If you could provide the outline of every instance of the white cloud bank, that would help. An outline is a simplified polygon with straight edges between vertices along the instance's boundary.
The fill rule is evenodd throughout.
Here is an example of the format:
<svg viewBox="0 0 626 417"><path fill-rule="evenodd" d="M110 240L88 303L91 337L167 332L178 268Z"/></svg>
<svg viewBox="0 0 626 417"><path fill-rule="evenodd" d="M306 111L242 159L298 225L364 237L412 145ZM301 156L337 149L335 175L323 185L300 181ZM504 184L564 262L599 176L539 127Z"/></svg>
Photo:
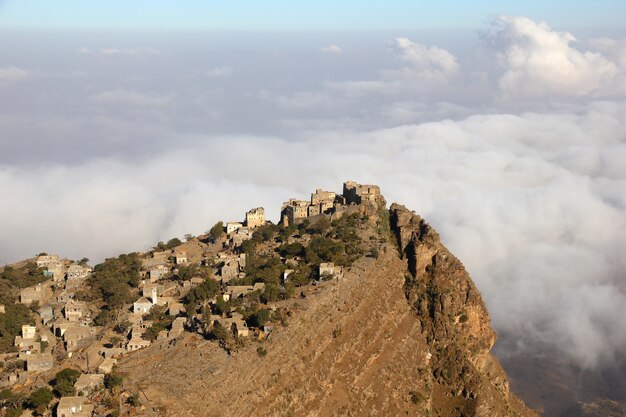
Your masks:
<svg viewBox="0 0 626 417"><path fill-rule="evenodd" d="M492 25L486 36L497 52L505 71L499 81L499 86L503 95L509 97L573 97L589 95L611 95L617 90L624 91L623 86L615 84L618 73L618 66L600 53L580 50L572 46L578 42L573 35L567 32L558 32L553 30L544 22L536 22L524 17L500 16Z"/></svg>
<svg viewBox="0 0 626 417"><path fill-rule="evenodd" d="M459 65L455 56L446 50L435 46L429 47L425 45L413 42L407 38L396 38L393 49L402 60L410 63L413 70L418 74L428 76L450 76L455 74L459 70Z"/></svg>

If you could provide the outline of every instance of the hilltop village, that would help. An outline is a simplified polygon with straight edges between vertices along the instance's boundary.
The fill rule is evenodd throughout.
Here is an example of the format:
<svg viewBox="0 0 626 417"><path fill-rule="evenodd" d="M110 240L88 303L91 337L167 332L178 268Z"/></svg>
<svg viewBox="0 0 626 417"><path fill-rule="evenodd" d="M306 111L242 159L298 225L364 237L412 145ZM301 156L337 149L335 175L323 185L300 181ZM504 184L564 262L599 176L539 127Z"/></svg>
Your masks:
<svg viewBox="0 0 626 417"><path fill-rule="evenodd" d="M123 386L124 376L116 369L117 362L158 342L176 343L187 333L195 333L213 341L231 355L246 344L258 343L259 359L264 355L264 341L270 340L274 327L287 325L291 313L289 300L305 297L305 288L332 280L341 280L357 258L377 256L389 228L385 201L378 186L346 181L341 193L317 189L308 200L290 199L282 204L279 224L266 221L264 207L249 209L242 221L217 222L206 234L159 242L150 252L125 254L91 267L88 259L74 261L43 253L31 259L1 268L0 274L0 416L49 415L53 411L59 417L102 415L116 416L140 407L140 392Z"/></svg>

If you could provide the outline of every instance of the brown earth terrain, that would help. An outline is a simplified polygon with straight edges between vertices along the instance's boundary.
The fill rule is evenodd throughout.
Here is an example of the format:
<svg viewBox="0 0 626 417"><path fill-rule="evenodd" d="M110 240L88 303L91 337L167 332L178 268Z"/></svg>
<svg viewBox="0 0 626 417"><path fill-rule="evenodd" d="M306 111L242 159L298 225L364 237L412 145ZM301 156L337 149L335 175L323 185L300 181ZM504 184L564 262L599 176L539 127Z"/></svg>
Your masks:
<svg viewBox="0 0 626 417"><path fill-rule="evenodd" d="M392 225L399 244L386 243L377 259L364 257L355 263L341 280L333 280L306 289L303 299L285 301L292 312L286 326L277 325L267 341L248 340L231 355L214 343L191 334L176 340L159 342L122 360L119 368L127 377L125 384L131 389L140 387L145 415L190 416L390 416L410 415L431 416L536 416L508 390L508 380L498 362L489 352L495 340L484 303L461 263L443 247L437 234L417 216L401 206L393 205L391 209ZM267 352L264 356L256 352L261 345Z"/></svg>

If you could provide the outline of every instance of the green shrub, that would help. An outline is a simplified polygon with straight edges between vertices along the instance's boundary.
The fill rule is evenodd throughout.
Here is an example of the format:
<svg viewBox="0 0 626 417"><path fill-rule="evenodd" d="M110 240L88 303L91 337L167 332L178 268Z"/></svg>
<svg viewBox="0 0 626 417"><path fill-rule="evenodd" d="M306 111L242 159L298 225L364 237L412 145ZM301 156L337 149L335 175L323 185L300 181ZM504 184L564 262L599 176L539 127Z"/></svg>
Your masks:
<svg viewBox="0 0 626 417"><path fill-rule="evenodd" d="M74 385L80 376L81 372L77 370L69 368L65 368L57 373L53 381L54 390L56 395L60 397L65 396L74 395Z"/></svg>
<svg viewBox="0 0 626 417"><path fill-rule="evenodd" d="M172 249L178 246L182 245L182 241L178 238L172 238L165 245L167 249Z"/></svg>
<svg viewBox="0 0 626 417"><path fill-rule="evenodd" d="M41 410L43 405L43 410L47 409L48 404L51 402L54 396L51 390L45 387L43 387L38 389L31 393L27 401L28 406L33 409L37 409Z"/></svg>
<svg viewBox="0 0 626 417"><path fill-rule="evenodd" d="M113 372L105 375L104 381L104 385L107 389L111 390L115 388L116 387L121 386L123 382L123 376L117 372Z"/></svg>
<svg viewBox="0 0 626 417"><path fill-rule="evenodd" d="M106 259L104 263L99 264L94 267L94 271L89 279L89 284L91 288L94 298L102 298L111 309L117 309L133 301L134 296L131 289L138 287L140 280L139 272L141 268L141 261L139 257L135 252L130 254L123 254L116 258L112 258Z"/></svg>
<svg viewBox="0 0 626 417"><path fill-rule="evenodd" d="M222 221L219 221L210 229L209 234L211 238L215 241L222 237L224 234L224 225Z"/></svg>
<svg viewBox="0 0 626 417"><path fill-rule="evenodd" d="M14 286L20 288L26 288L48 280L48 278L44 274L45 268L38 268L36 264L32 262L28 262L23 267L15 268L7 265L0 274L0 278L7 281Z"/></svg>
<svg viewBox="0 0 626 417"><path fill-rule="evenodd" d="M9 304L5 306L5 313L0 315L0 352L10 352L15 350L14 343L15 336L21 335L21 326L27 324L33 324L30 308L22 304Z"/></svg>
<svg viewBox="0 0 626 417"><path fill-rule="evenodd" d="M216 323L212 328L209 334L209 338L217 340L223 342L224 342L228 340L230 334L228 330L218 323Z"/></svg>
<svg viewBox="0 0 626 417"><path fill-rule="evenodd" d="M293 242L295 243L285 244L281 245L278 249L280 254L285 257L292 258L296 256L305 256L305 251L304 246L298 242Z"/></svg>
<svg viewBox="0 0 626 417"><path fill-rule="evenodd" d="M257 311L249 318L248 323L250 326L259 328L263 326L266 322L268 322L270 318L270 314L269 310L265 309L261 309Z"/></svg>

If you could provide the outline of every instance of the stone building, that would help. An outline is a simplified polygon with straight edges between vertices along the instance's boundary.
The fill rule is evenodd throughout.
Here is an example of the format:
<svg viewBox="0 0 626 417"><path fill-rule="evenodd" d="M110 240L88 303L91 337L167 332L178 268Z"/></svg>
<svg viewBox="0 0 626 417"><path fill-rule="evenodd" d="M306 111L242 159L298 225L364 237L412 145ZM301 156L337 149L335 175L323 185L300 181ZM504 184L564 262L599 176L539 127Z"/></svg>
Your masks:
<svg viewBox="0 0 626 417"><path fill-rule="evenodd" d="M32 304L34 302L41 302L45 298L46 294L46 290L42 284L37 284L37 285L30 287L25 288L20 291L20 303L28 305Z"/></svg>
<svg viewBox="0 0 626 417"><path fill-rule="evenodd" d="M169 269L165 266L163 265L159 265L152 268L148 271L149 279L150 282L153 283L161 279L169 273Z"/></svg>
<svg viewBox="0 0 626 417"><path fill-rule="evenodd" d="M110 357L105 359L104 360L98 367L97 370L100 373L104 374L108 374L112 373L114 367L117 363L117 360L113 358Z"/></svg>
<svg viewBox="0 0 626 417"><path fill-rule="evenodd" d="M75 280L79 282L88 277L92 270L90 267L76 263L72 263L68 268L66 274L66 278L68 283Z"/></svg>
<svg viewBox="0 0 626 417"><path fill-rule="evenodd" d="M36 338L37 336L37 329L35 326L29 325L22 325L21 334L22 334L22 338L26 340L31 340Z"/></svg>
<svg viewBox="0 0 626 417"><path fill-rule="evenodd" d="M54 320L55 316L53 307L49 305L45 305L45 306L40 307L37 311L44 325Z"/></svg>
<svg viewBox="0 0 626 417"><path fill-rule="evenodd" d="M334 263L331 262L327 263L320 263L319 268L319 274L320 278L326 277L330 277L341 278L343 275L343 267L334 265Z"/></svg>
<svg viewBox="0 0 626 417"><path fill-rule="evenodd" d="M242 223L238 222L227 222L226 225L226 233L229 234L243 227Z"/></svg>
<svg viewBox="0 0 626 417"><path fill-rule="evenodd" d="M234 313L232 317L226 318L218 316L211 316L212 325L218 324L225 328L228 331L232 332L233 335L237 337L245 337L249 336L249 329L245 321L240 314Z"/></svg>
<svg viewBox="0 0 626 417"><path fill-rule="evenodd" d="M37 329L35 326L27 325L22 325L21 336L16 336L14 341L14 345L17 349L21 358L21 356L30 355L41 352L41 344L37 339Z"/></svg>
<svg viewBox="0 0 626 417"><path fill-rule="evenodd" d="M346 200L346 204L362 204L366 202L372 203L381 197L380 188L375 185L367 185L359 184L353 181L346 181L343 185L343 196Z"/></svg>
<svg viewBox="0 0 626 417"><path fill-rule="evenodd" d="M184 252L179 252L175 254L175 262L177 265L184 264L188 262L187 254Z"/></svg>
<svg viewBox="0 0 626 417"><path fill-rule="evenodd" d="M163 251L156 251L152 253L152 257L146 258L141 259L142 268L147 269L158 266L164 266L168 264L168 260L172 252L171 250L167 250Z"/></svg>
<svg viewBox="0 0 626 417"><path fill-rule="evenodd" d="M246 213L246 226L250 228L255 228L261 226L265 224L265 215L264 208L258 207L259 208L254 208L250 210Z"/></svg>
<svg viewBox="0 0 626 417"><path fill-rule="evenodd" d="M299 200L292 198L283 203L281 207L281 221L285 226L288 225L295 224L309 216L309 203L304 200Z"/></svg>
<svg viewBox="0 0 626 417"><path fill-rule="evenodd" d="M142 291L142 296L151 299L155 304L158 297L163 296L165 289L165 285L156 283L151 283L143 286Z"/></svg>
<svg viewBox="0 0 626 417"><path fill-rule="evenodd" d="M150 310L154 304L153 303L152 301L145 297L142 297L133 303L133 312L136 313L143 314L147 314Z"/></svg>
<svg viewBox="0 0 626 417"><path fill-rule="evenodd" d="M338 198L335 192L327 191L320 189L316 189L315 193L312 193L310 201L300 200L292 198L282 204L281 209L281 223L285 226L298 223L304 219L322 214L329 214L335 211L337 205L343 204L343 198Z"/></svg>
<svg viewBox="0 0 626 417"><path fill-rule="evenodd" d="M221 263L220 270L220 274L222 281L226 282L234 278L238 277L242 274L244 274L246 263L246 255L247 254L243 253L237 256L220 256L217 261Z"/></svg>
<svg viewBox="0 0 626 417"><path fill-rule="evenodd" d="M142 336L133 336L127 345L127 352L131 352L145 348L151 345L151 342L142 338L140 337Z"/></svg>
<svg viewBox="0 0 626 417"><path fill-rule="evenodd" d="M74 387L76 394L83 396L88 396L93 393L104 387L104 374L81 374L77 381L75 382Z"/></svg>
<svg viewBox="0 0 626 417"><path fill-rule="evenodd" d="M311 193L311 206L316 207L319 213L327 213L328 211L333 209L336 201L336 192L324 191L320 189L316 189L315 193Z"/></svg>
<svg viewBox="0 0 626 417"><path fill-rule="evenodd" d="M185 311L184 305L182 303L178 302L173 302L168 305L168 314L172 316L178 316L181 312Z"/></svg>
<svg viewBox="0 0 626 417"><path fill-rule="evenodd" d="M62 397L57 405L56 414L57 417L91 417L93 413L94 409L94 405L87 403L86 397L82 396L73 396L69 397Z"/></svg>
<svg viewBox="0 0 626 417"><path fill-rule="evenodd" d="M26 370L30 372L31 371L39 372L48 370L53 368L54 364L54 359L51 353L40 353L38 354L32 354L26 356Z"/></svg>
<svg viewBox="0 0 626 417"><path fill-rule="evenodd" d="M96 329L88 326L82 326L78 326L70 327L63 333L63 338L65 345L65 347L68 352L77 350L90 344L94 340L96 333Z"/></svg>
<svg viewBox="0 0 626 417"><path fill-rule="evenodd" d="M86 303L81 301L69 300L65 305L63 309L64 316L68 321L73 322L77 322L79 321L88 314L88 309Z"/></svg>
<svg viewBox="0 0 626 417"><path fill-rule="evenodd" d="M253 234L251 230L247 227L242 227L237 229L235 233L230 234L229 244L232 249L240 247L245 240L251 239Z"/></svg>
<svg viewBox="0 0 626 417"><path fill-rule="evenodd" d="M47 268L52 265L57 263L61 261L58 255L50 255L44 254L46 255L39 255L36 260L36 264L38 268Z"/></svg>
<svg viewBox="0 0 626 417"><path fill-rule="evenodd" d="M265 283L255 283L254 285L234 286L228 286L226 291L223 295L223 299L226 301L233 300L244 297L249 294L255 291L262 292L265 288Z"/></svg>
<svg viewBox="0 0 626 417"><path fill-rule="evenodd" d="M228 260L220 267L220 274L223 281L228 281L238 276L239 272L239 263L235 260Z"/></svg>

